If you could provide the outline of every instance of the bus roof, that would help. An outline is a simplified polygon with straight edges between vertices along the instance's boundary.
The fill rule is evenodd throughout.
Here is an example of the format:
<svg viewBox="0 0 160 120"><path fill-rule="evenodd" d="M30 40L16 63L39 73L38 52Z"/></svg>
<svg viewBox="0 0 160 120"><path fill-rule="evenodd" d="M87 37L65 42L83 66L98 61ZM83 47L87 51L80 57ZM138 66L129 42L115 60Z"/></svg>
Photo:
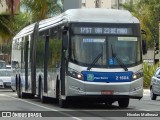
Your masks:
<svg viewBox="0 0 160 120"><path fill-rule="evenodd" d="M72 22L79 22L102 23L139 23L139 20L130 13L129 11L125 10L110 9L96 8L87 8L83 9L72 9L68 10L61 14L57 16L51 18L45 19L39 22L39 29L40 31L46 29L50 28L59 24L61 24L65 22L63 21L71 23ZM28 34L32 33L35 25L35 23L34 23L30 25L21 30L14 38L15 39L19 38L19 37L28 35Z"/></svg>
<svg viewBox="0 0 160 120"><path fill-rule="evenodd" d="M125 10L110 9L96 8L87 8L83 9L74 9L66 10L68 11L64 12L65 16L67 16L69 21L74 22L94 22L111 23L139 23L139 20L132 15L129 11Z"/></svg>
<svg viewBox="0 0 160 120"><path fill-rule="evenodd" d="M19 33L17 33L15 37L12 39L16 39L19 38L23 36L25 36L32 33L35 25L35 23L31 24L22 29Z"/></svg>

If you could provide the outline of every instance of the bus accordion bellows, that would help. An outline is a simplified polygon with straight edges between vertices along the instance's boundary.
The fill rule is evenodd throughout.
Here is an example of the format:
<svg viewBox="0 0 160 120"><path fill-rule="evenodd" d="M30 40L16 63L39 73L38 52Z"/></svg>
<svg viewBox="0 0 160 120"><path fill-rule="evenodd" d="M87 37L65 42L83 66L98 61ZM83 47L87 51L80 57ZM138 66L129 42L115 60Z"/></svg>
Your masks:
<svg viewBox="0 0 160 120"><path fill-rule="evenodd" d="M16 63L16 65L12 65L12 70L13 74L12 79L12 89L16 91L19 98L34 97L36 94L42 102L47 102L47 98L54 98L58 100L60 107L67 107L72 101L97 102L111 105L113 102L118 101L119 107L128 107L130 98L141 99L143 96L143 82L142 59L142 43L140 29L140 24L138 19L131 15L131 13L125 10L105 9L98 9L94 8L92 9L70 9L57 16L34 23L24 28L13 38L12 45L12 56L11 54L12 63Z"/></svg>

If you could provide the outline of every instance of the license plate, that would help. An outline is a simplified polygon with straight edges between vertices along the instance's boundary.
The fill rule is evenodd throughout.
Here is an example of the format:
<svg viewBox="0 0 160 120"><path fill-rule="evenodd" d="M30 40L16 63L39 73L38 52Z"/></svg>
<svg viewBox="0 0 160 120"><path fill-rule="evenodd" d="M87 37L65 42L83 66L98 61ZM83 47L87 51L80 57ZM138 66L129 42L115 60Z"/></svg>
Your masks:
<svg viewBox="0 0 160 120"><path fill-rule="evenodd" d="M101 93L103 95L113 95L113 91L111 90L102 90Z"/></svg>

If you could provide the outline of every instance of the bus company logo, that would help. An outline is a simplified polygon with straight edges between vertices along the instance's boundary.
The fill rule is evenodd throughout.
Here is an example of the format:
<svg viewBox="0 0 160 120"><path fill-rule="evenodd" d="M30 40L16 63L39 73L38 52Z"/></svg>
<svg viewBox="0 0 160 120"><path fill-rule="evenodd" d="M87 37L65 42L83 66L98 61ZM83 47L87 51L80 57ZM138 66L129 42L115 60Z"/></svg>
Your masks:
<svg viewBox="0 0 160 120"><path fill-rule="evenodd" d="M11 114L11 112L2 112L2 117L12 117Z"/></svg>
<svg viewBox="0 0 160 120"><path fill-rule="evenodd" d="M87 74L87 80L89 81L93 81L94 79L94 75L92 74Z"/></svg>

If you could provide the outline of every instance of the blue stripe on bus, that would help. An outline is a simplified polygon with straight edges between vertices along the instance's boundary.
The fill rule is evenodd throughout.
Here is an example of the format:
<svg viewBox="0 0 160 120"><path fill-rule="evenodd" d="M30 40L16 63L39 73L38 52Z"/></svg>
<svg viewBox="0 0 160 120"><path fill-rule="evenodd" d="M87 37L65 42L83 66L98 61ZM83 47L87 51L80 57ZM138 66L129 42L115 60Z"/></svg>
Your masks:
<svg viewBox="0 0 160 120"><path fill-rule="evenodd" d="M84 77L84 81L93 82L131 82L132 78L133 72L129 71L125 72L100 72L86 71L82 71L83 77Z"/></svg>

